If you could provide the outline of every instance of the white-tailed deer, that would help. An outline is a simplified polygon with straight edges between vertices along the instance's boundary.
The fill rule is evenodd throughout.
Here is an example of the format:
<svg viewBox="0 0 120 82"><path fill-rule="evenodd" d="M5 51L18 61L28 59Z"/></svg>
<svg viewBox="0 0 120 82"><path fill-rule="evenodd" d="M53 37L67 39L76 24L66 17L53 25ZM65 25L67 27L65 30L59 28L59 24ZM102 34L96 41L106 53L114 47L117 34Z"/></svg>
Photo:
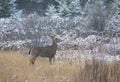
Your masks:
<svg viewBox="0 0 120 82"><path fill-rule="evenodd" d="M49 58L49 62L52 63L52 59L54 58L55 60L55 56L57 48L57 43L60 42L60 39L54 37L56 36L50 36L53 41L51 46L41 47L32 47L29 51L30 56L31 54L30 59L30 64L34 65L34 63L37 57L39 56L44 57L48 57Z"/></svg>

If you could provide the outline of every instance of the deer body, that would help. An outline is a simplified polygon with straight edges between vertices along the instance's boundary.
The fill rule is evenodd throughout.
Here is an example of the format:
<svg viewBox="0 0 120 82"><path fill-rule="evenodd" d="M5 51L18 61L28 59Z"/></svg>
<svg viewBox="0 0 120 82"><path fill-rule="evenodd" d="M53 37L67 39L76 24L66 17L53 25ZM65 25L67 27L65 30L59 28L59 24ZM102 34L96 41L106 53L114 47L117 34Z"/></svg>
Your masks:
<svg viewBox="0 0 120 82"><path fill-rule="evenodd" d="M53 41L52 45L51 46L41 47L34 47L30 49L29 53L31 56L30 60L30 64L34 64L35 61L38 56L42 57L46 57L49 58L49 62L51 63L53 57L54 58L56 53L57 47L57 40L53 37L51 37Z"/></svg>

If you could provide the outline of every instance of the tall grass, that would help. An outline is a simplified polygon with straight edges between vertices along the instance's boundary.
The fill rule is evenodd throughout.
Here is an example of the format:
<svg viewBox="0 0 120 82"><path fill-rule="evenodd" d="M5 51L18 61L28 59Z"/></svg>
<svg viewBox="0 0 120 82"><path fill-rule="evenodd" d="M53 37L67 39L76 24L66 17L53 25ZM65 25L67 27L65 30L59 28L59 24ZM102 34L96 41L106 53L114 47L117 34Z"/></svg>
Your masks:
<svg viewBox="0 0 120 82"><path fill-rule="evenodd" d="M110 63L111 62L105 62L105 60L101 61L93 59L92 61L93 63L91 65L86 63L85 66L84 70L82 71L80 71L78 72L76 77L75 78L75 82L120 82L120 61L114 61Z"/></svg>
<svg viewBox="0 0 120 82"><path fill-rule="evenodd" d="M77 73L79 69L79 65L74 62L72 63L74 64L68 64L67 62L67 64L59 62L56 58L56 61L52 64L54 65L50 65L48 59L40 58L37 59L34 66L30 66L29 63L29 57L27 55L23 55L14 51L3 51L1 52L0 53L0 82L61 82L59 81L66 82L73 82L71 78L72 76L73 75Z"/></svg>
<svg viewBox="0 0 120 82"><path fill-rule="evenodd" d="M0 82L120 82L120 61L107 62L104 60L100 60L92 58L91 60L85 60L84 63L81 61L73 61L69 63L63 63L67 61L60 62L63 60L56 59L56 60L53 65L50 65L48 61L48 59L40 58L37 59L34 66L30 66L29 63L29 58L27 55L23 55L14 51L1 51L0 54ZM80 65L83 64L85 65Z"/></svg>

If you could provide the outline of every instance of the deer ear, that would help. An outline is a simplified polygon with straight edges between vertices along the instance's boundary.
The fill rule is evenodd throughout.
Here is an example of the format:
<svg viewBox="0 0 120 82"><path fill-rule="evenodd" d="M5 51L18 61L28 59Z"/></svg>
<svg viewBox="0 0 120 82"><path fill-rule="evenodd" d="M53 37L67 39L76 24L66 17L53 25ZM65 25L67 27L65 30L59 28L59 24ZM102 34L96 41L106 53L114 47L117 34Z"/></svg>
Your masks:
<svg viewBox="0 0 120 82"><path fill-rule="evenodd" d="M56 35L49 35L49 37L54 38L55 38Z"/></svg>

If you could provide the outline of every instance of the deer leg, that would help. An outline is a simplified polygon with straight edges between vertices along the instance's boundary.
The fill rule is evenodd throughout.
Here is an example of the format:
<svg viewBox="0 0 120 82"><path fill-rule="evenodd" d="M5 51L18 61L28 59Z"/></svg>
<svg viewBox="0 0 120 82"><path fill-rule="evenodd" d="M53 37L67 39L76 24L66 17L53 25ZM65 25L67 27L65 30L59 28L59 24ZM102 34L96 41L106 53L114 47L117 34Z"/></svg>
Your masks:
<svg viewBox="0 0 120 82"><path fill-rule="evenodd" d="M30 61L30 65L34 65L35 60L31 59Z"/></svg>
<svg viewBox="0 0 120 82"><path fill-rule="evenodd" d="M36 61L30 61L30 65L34 65L34 62Z"/></svg>
<svg viewBox="0 0 120 82"><path fill-rule="evenodd" d="M51 65L52 63L52 59L54 63L55 61L55 56L51 56L50 58L49 56L49 61Z"/></svg>
<svg viewBox="0 0 120 82"><path fill-rule="evenodd" d="M34 65L34 63L37 57L37 54L36 56L32 56L30 59L30 65Z"/></svg>
<svg viewBox="0 0 120 82"><path fill-rule="evenodd" d="M53 62L55 62L55 56L53 56Z"/></svg>
<svg viewBox="0 0 120 82"><path fill-rule="evenodd" d="M49 63L52 64L52 57L49 57Z"/></svg>

